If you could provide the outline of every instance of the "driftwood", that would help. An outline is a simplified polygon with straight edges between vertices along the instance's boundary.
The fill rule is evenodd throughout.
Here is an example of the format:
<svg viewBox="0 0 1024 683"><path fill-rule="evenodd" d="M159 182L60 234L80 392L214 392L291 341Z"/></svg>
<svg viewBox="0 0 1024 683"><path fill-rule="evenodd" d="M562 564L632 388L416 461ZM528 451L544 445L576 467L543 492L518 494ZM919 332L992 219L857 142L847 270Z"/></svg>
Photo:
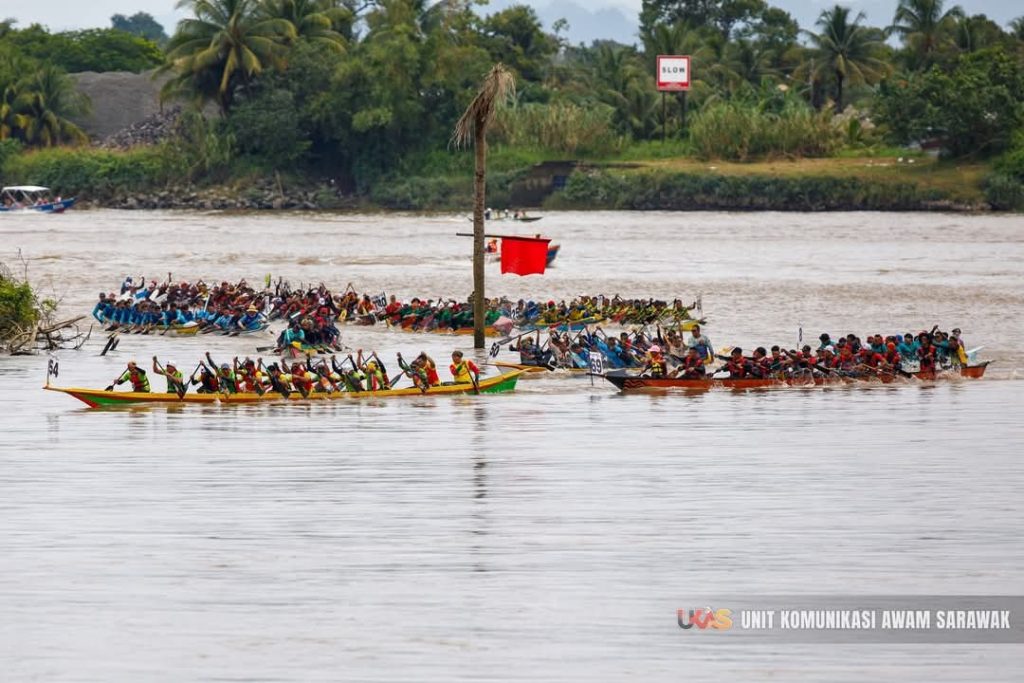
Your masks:
<svg viewBox="0 0 1024 683"><path fill-rule="evenodd" d="M46 323L36 322L30 329L17 328L14 334L3 344L8 352L14 355L29 355L42 351L51 351L70 348L77 349L81 348L90 337L93 326L89 326L88 331L82 332L77 323L88 317L83 315L78 317L55 323Z"/></svg>

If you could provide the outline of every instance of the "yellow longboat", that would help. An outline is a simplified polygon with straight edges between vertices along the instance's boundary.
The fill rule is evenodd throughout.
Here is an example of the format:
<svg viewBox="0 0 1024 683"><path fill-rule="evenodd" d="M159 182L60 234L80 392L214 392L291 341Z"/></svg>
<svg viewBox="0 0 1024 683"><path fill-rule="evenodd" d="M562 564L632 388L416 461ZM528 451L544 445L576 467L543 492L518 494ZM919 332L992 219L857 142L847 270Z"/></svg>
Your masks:
<svg viewBox="0 0 1024 683"><path fill-rule="evenodd" d="M97 408L157 404L171 405L180 404L245 404L288 401L300 402L328 401L367 398L387 398L407 396L474 394L478 389L481 394L513 392L523 371L514 371L487 378L481 378L476 386L470 383L447 383L428 388L424 391L415 387L373 391L320 393L314 392L304 397L297 391L292 391L288 399L272 389L261 395L256 393L214 394L188 393L181 397L173 393L108 391L103 389L72 388L45 386L45 390L69 394L92 408Z"/></svg>

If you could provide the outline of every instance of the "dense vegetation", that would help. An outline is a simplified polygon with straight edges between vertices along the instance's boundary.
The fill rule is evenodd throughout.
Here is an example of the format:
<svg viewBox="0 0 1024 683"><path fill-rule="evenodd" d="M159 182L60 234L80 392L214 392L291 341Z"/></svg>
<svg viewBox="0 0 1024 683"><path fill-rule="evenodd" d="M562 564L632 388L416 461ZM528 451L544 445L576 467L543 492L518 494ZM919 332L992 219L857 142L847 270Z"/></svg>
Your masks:
<svg viewBox="0 0 1024 683"><path fill-rule="evenodd" d="M276 172L332 178L342 187L393 205L415 206L424 195L442 195L442 204L464 187L472 160L448 149L452 129L484 73L496 62L503 62L517 77L517 100L497 120L490 138L497 151L515 149L523 160L578 158L605 160L637 158L653 144L704 160L748 161L831 157L925 144L940 147L948 159L992 159L994 171L985 182L993 206L1024 209L1024 17L1005 27L939 0L900 0L893 16L869 18L839 5L825 9L814 26L801 29L788 13L761 0L643 0L640 42L632 46L600 41L589 46L567 44L559 26L546 33L531 8L522 5L485 15L469 0L182 0L190 14L164 43L164 30L147 15L114 16L112 28L51 35L39 26L0 25L0 138L13 138L29 148L82 141L70 120L87 104L75 99L62 73L85 69L139 71L158 66L169 78L163 96L215 107L221 115L208 121L195 116L184 128L182 144L127 154L10 155L5 167L53 184L98 181L139 186L178 177L214 182L246 174ZM690 92L661 98L652 85L657 54L691 54L695 78ZM834 183L812 184L778 196L802 192L808 205L830 205L817 197L834 190L840 204L884 190L868 185L849 191ZM662 188L667 192L700 192L689 176ZM735 183L719 192L729 196L759 188ZM889 188L896 204L903 203L904 188ZM571 184L567 194L581 202L581 188ZM645 206L641 196L614 204ZM516 168L498 168L511 179Z"/></svg>

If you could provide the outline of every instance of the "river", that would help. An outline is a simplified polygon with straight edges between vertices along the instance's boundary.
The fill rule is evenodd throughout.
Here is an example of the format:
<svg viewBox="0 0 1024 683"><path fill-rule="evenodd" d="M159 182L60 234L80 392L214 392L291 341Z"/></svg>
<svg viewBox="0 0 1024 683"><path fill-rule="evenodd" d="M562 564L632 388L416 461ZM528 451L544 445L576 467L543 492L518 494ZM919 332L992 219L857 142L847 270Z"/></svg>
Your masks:
<svg viewBox="0 0 1024 683"><path fill-rule="evenodd" d="M678 395L625 395L582 377L523 380L514 395L336 402L322 405L187 406L92 412L69 397L42 391L46 357L0 357L0 658L4 681L679 680L686 678L799 681L1019 679L1024 663L1022 645L807 645L725 641L679 629L675 615L698 595L1021 595L1024 591L1024 411L1024 227L1019 217L918 214L599 213L548 213L538 227L564 246L545 276L502 276L489 265L488 294L560 299L582 294L703 298L709 336L719 345L795 344L801 327L809 342L821 332L891 333L955 325L993 366L982 381ZM454 236L469 225L464 216L73 211L63 216L0 217L0 259L17 270L19 248L34 282L60 301L61 315L88 313L99 291L114 289L124 276L261 280L265 275L391 294L465 297L471 289L470 240ZM253 339L124 336L116 352L100 358L104 337L96 331L84 350L60 352L59 385L105 387L130 358L171 357L190 370L206 348L217 358L253 354ZM427 350L440 359L469 339L344 327L343 343L391 357Z"/></svg>

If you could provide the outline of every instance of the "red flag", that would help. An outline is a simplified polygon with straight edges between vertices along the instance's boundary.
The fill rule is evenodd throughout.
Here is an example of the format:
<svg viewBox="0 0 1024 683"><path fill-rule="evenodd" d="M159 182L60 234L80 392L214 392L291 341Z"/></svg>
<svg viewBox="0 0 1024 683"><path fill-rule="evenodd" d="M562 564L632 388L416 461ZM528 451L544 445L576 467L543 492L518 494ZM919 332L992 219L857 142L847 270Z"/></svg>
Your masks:
<svg viewBox="0 0 1024 683"><path fill-rule="evenodd" d="M501 251L501 273L513 273L518 275L543 274L546 267L549 239L545 238L537 238L503 237Z"/></svg>

